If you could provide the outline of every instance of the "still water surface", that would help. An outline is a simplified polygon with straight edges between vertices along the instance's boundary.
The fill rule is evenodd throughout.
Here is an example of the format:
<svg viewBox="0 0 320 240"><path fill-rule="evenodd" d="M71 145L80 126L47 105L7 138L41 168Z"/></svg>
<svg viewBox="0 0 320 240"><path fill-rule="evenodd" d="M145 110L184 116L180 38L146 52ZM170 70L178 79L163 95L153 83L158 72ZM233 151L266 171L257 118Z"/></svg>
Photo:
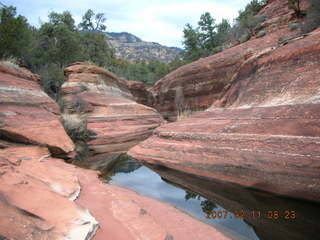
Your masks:
<svg viewBox="0 0 320 240"><path fill-rule="evenodd" d="M234 239L253 239L251 240L259 239L252 228L241 219L234 218L231 214L226 218L222 217L218 219L207 218L207 211L211 211L213 210L217 212L226 213L224 208L193 192L185 190L164 180L156 173L147 167L142 165L133 159L128 158L124 158L115 165L109 171L105 173L104 178L111 184L127 188L133 190L142 195L150 197L170 204L196 218L201 221L221 229L225 234Z"/></svg>
<svg viewBox="0 0 320 240"><path fill-rule="evenodd" d="M179 172L165 168L148 165L148 166L141 165L138 161L125 156L108 169L102 175L106 182L133 190L142 195L150 197L167 203L177 208L199 220L215 227L232 239L243 240L320 240L320 205L315 203L285 198L263 192L252 190L229 184L209 181ZM214 219L210 219L206 218L208 211L228 213L226 218L223 217ZM245 214L243 219L235 216L234 212L241 212L242 210ZM257 215L254 217L250 214L254 211Z"/></svg>

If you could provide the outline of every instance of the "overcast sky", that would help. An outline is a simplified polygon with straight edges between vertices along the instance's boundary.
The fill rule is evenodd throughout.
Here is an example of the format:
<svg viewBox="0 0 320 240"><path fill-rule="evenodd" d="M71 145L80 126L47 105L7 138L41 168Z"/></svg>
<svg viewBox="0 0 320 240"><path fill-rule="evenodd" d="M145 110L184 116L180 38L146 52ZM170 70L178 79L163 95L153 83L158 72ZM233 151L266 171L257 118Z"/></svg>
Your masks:
<svg viewBox="0 0 320 240"><path fill-rule="evenodd" d="M4 5L13 5L17 8L18 13L26 17L32 25L39 26L39 20L46 21L46 17L50 11L54 11L61 12L68 9L71 12L77 23L81 20L81 17L87 9L91 9L95 12L104 12L107 18L106 26L108 31L117 32L129 32L137 36L146 41L158 42L167 46L182 46L183 28L186 23L190 23L195 27L202 13L208 11L219 22L222 18L226 18L232 21L237 16L238 10L243 9L250 0L154 0L60 0L0 0Z"/></svg>

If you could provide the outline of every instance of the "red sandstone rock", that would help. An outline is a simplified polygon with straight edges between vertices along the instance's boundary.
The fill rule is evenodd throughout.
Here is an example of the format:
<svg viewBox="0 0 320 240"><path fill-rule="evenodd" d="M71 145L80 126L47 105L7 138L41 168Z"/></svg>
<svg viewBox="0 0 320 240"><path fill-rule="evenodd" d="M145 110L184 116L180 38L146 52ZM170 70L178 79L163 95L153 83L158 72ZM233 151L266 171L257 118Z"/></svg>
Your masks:
<svg viewBox="0 0 320 240"><path fill-rule="evenodd" d="M154 99L154 107L163 115L165 119L172 121L176 120L177 114L186 111L199 111L209 108L214 101L220 99L223 88L230 83L241 68L242 64L249 58L268 48L274 47L278 46L279 39L293 37L299 35L298 31L293 32L289 30L289 23L296 20L292 18L292 11L287 8L287 1L275 0L261 10L260 15L264 15L268 18L261 27L268 32L263 38L253 38L249 41L218 53L183 66L170 73L156 83L151 89Z"/></svg>
<svg viewBox="0 0 320 240"><path fill-rule="evenodd" d="M319 185L320 177L320 157L319 146L320 126L319 122L320 114L319 110L320 104L319 88L320 80L320 32L316 31L304 38L300 38L290 41L287 45L276 48L268 48L255 53L242 62L229 85L224 90L223 97L205 112L193 115L191 118L171 124L165 125L157 129L152 137L130 150L129 155L153 164L163 165L181 171L212 179L217 179L288 196L316 201L319 201L320 191Z"/></svg>
<svg viewBox="0 0 320 240"><path fill-rule="evenodd" d="M59 159L52 158L47 148L43 146L26 146L29 145L47 145L53 153L62 152L67 153L73 149L73 144L66 135L59 120L59 111L57 105L45 94L41 90L31 73L25 78L20 74L13 74L8 70L4 70L0 74L1 120L0 162L0 238L18 240L49 240L60 239L79 240L102 239L127 240L148 239L162 240L167 238L182 239L229 239L218 231L165 204L140 196L134 192L111 186L100 182L96 172L81 169L66 163ZM88 110L98 114L108 114L119 131L109 138L92 140L98 145L117 141L135 141L151 131L152 124L160 119L159 115L152 109L139 105L124 97L108 94L87 95L83 97L96 107ZM103 134L104 129L97 120L88 123L93 124L99 134ZM140 128L136 128L136 117L139 113ZM115 90L126 92L124 84ZM117 119L123 122L125 126L117 126ZM118 104L120 111L116 108L113 104ZM84 67L80 71L90 71ZM97 235L98 225L99 220L100 229ZM108 106L102 101L109 101ZM113 130L111 126L109 131Z"/></svg>
<svg viewBox="0 0 320 240"><path fill-rule="evenodd" d="M94 239L99 240L109 239L117 240L128 239L126 240L147 239L161 240L166 239L189 240L200 239L215 239L220 240L229 238L210 226L194 219L188 215L171 206L149 198L139 195L135 192L107 184L102 183L97 177L97 173L90 170L80 169L71 165L67 165L59 161L53 162L57 167L67 169L78 177L82 190L80 195L76 202L89 210L99 223L100 227Z"/></svg>
<svg viewBox="0 0 320 240"><path fill-rule="evenodd" d="M91 166L99 167L101 163L107 162L106 156L123 153L146 138L151 135L152 131L161 124L162 120L161 116L152 108L138 104L134 100L127 86L125 80L120 79L106 69L101 68L83 63L77 63L65 69L67 80L62 86L63 98L66 104L65 113L73 114L77 113L83 119L87 120L87 127L94 135L87 143L92 154L89 160Z"/></svg>
<svg viewBox="0 0 320 240"><path fill-rule="evenodd" d="M152 97L151 93L147 90L145 85L141 82L135 81L129 81L128 79L127 84L127 85L136 102L144 105L151 106L152 106Z"/></svg>
<svg viewBox="0 0 320 240"><path fill-rule="evenodd" d="M80 240L91 239L98 227L97 223L88 211L69 200L73 200L80 194L80 185L77 177L69 171L55 166L49 163L56 160L51 158L47 149L42 147L30 147L22 147L8 148L0 151L0 236L6 239L69 239Z"/></svg>
<svg viewBox="0 0 320 240"><path fill-rule="evenodd" d="M0 70L0 138L8 142L34 144L39 144L48 146L51 152L58 155L64 155L72 153L74 146L72 142L66 133L60 121L59 110L57 105L40 87L38 83L39 76L33 74L25 69L21 70L10 69L1 65Z"/></svg>

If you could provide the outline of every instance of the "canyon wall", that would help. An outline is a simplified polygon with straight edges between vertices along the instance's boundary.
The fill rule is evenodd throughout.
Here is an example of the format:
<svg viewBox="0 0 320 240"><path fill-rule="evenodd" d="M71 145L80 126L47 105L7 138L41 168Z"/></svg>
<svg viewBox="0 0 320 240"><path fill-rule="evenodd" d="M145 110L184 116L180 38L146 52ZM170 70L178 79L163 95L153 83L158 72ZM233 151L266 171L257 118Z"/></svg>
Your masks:
<svg viewBox="0 0 320 240"><path fill-rule="evenodd" d="M254 55L259 54L269 48L277 47L282 43L283 39L289 39L299 35L299 30L290 31L289 26L291 22L297 22L292 11L288 10L287 1L277 0L268 3L259 13L259 16L265 16L265 20L255 32L262 30L266 31L266 35L261 38L254 36L249 41L218 53L183 66L172 72L157 82L150 90L153 96L154 102L153 106L162 114L164 118L170 121L175 121L178 115L186 111L200 111L209 108L212 103L221 98L221 94L224 88L234 79L244 63ZM301 6L303 10L307 7L307 1L301 1Z"/></svg>
<svg viewBox="0 0 320 240"><path fill-rule="evenodd" d="M141 196L134 192L100 182L98 172L82 169L67 163L57 157L63 157L68 159L74 156L74 144L64 130L58 105L43 91L39 85L40 77L22 68L5 66L0 64L0 201L0 239L53 240L88 240L92 239L99 240L111 239L118 240L126 239L130 240L147 239L157 240L170 239L212 239L225 240L230 239L217 230L192 218L173 207L155 200ZM131 114L135 114L134 110L139 111L142 107L127 100L133 106ZM146 107L146 112L156 115L155 111ZM115 91L121 95L119 86ZM146 122L152 121L147 115ZM127 91L123 89L123 94L128 95ZM120 114L120 121L124 121ZM123 106L127 103L122 100Z"/></svg>
<svg viewBox="0 0 320 240"><path fill-rule="evenodd" d="M319 29L307 35L288 40L285 44L274 46L268 44L268 35L260 39L253 40L221 53L195 63L205 68L205 61L217 58L223 69L232 66L238 66L231 79L221 92L220 96L209 109L178 122L165 125L157 129L152 137L130 150L129 155L152 164L161 165L184 172L210 179L216 179L287 196L315 201L319 201L320 161L319 146L320 126L319 122L320 46L320 33ZM242 55L251 44L259 45L251 54L239 61L236 55ZM218 69L214 66L208 67L215 78L220 79ZM178 71L189 73L192 65L188 65ZM279 1L272 1L271 4L279 4ZM203 74L204 82L209 79ZM211 81L210 85L215 85L216 81ZM279 34L280 30L273 34ZM172 83L176 82L175 78Z"/></svg>
<svg viewBox="0 0 320 240"><path fill-rule="evenodd" d="M105 69L84 63L75 63L65 69L66 82L62 85L62 100L64 116L66 121L73 118L79 118L86 122L90 137L85 141L89 152L86 157L89 163L90 167L95 168L103 167L118 156L151 135L152 131L162 123L162 118L157 111L149 107L136 103L133 96L129 90L127 81L119 78L112 73Z"/></svg>

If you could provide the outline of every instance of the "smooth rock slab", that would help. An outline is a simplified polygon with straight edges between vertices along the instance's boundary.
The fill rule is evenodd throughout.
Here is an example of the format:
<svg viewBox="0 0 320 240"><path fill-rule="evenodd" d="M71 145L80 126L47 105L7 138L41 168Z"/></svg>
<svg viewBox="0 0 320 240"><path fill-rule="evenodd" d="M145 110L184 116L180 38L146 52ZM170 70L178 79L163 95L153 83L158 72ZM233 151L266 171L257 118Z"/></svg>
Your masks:
<svg viewBox="0 0 320 240"><path fill-rule="evenodd" d="M80 186L77 176L62 168L56 167L50 163L61 160L51 158L47 149L42 147L34 147L16 147L0 150L0 236L10 239L48 239L83 240L92 239L98 227L98 223L90 214L87 210L79 206L72 201L80 194Z"/></svg>
<svg viewBox="0 0 320 240"><path fill-rule="evenodd" d="M196 114L187 119L159 127L152 137L130 150L128 154L137 159L210 179L220 180L296 198L319 201L320 191L319 183L320 179L320 110L319 79L320 59L320 31L316 30L308 35L291 41L286 45L274 49L269 47L263 51L253 55L244 62L231 83L225 90L223 97L217 101L207 111Z"/></svg>

